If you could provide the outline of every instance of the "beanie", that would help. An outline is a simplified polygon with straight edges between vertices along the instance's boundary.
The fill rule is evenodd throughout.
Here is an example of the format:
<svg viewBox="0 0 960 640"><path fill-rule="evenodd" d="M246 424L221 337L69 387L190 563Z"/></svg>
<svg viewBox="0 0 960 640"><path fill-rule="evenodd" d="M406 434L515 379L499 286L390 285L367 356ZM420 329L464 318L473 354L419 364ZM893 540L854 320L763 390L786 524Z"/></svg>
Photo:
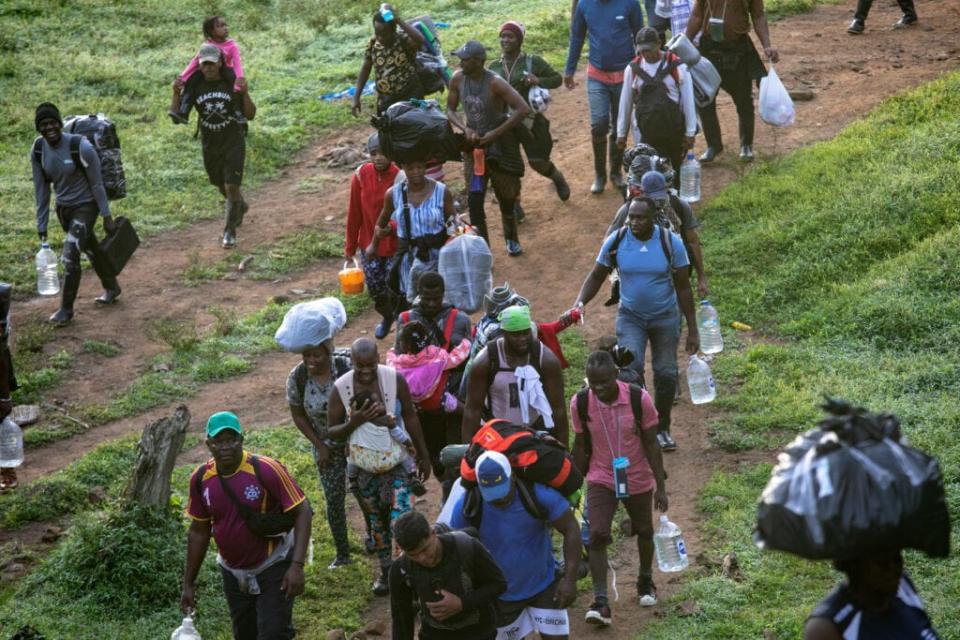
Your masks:
<svg viewBox="0 0 960 640"><path fill-rule="evenodd" d="M42 120L52 118L58 121L62 127L63 121L59 109L53 104L49 102L45 102L36 107L35 118L35 127L38 132L39 130L39 125Z"/></svg>

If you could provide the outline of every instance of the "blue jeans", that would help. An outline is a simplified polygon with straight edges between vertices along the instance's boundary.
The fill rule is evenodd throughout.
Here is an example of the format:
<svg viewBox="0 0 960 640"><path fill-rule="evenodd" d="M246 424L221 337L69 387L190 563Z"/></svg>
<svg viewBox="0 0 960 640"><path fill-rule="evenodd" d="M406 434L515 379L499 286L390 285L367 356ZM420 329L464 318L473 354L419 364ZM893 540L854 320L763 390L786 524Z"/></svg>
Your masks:
<svg viewBox="0 0 960 640"><path fill-rule="evenodd" d="M681 327L680 322L681 316L677 306L660 316L650 319L644 319L621 306L616 317L616 333L619 344L630 349L636 357L630 366L643 378L645 362L646 346L649 340L652 357L652 366L654 377L654 402L660 419L659 431L669 431L670 418L678 377L677 351Z"/></svg>
<svg viewBox="0 0 960 640"><path fill-rule="evenodd" d="M621 91L624 83L612 84L607 84L588 77L587 82L587 90L590 119L591 133L595 139L600 139L607 135L610 130L616 131Z"/></svg>

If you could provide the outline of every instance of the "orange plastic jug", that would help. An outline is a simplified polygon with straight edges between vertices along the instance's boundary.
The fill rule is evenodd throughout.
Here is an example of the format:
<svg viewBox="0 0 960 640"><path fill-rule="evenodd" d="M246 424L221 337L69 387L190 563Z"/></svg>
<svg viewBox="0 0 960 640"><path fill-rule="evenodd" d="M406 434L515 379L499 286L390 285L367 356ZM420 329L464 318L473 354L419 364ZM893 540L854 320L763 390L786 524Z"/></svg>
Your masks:
<svg viewBox="0 0 960 640"><path fill-rule="evenodd" d="M338 274L342 294L358 294L363 292L364 288L364 277L362 269L359 266L355 257L353 261L353 266L350 266L350 261L345 261L342 269Z"/></svg>

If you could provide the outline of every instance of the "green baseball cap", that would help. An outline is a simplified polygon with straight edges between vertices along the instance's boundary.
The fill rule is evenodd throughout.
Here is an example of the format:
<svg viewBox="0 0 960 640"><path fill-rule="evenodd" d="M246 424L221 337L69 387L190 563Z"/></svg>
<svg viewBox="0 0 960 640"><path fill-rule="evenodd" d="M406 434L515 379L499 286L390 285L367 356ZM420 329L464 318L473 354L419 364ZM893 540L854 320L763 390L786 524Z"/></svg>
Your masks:
<svg viewBox="0 0 960 640"><path fill-rule="evenodd" d="M231 412L224 411L213 414L208 420L206 427L206 434L208 438L212 438L225 429L230 429L242 435L242 429L239 420L236 415Z"/></svg>

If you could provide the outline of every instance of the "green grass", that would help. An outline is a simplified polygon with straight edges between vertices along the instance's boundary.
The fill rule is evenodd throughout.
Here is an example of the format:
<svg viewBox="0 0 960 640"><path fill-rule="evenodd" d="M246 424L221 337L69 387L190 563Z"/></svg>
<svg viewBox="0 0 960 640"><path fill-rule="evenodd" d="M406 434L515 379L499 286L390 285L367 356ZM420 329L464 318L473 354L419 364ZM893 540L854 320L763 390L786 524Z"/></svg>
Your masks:
<svg viewBox="0 0 960 640"><path fill-rule="evenodd" d="M816 423L823 394L831 394L872 409L896 412L912 445L937 456L942 465L952 520L960 519L960 409L955 402L960 393L960 205L956 184L960 183L960 74L955 72L917 90L894 97L834 138L759 168L718 195L702 211L707 260L713 274L714 298L722 318L747 322L769 338L746 346L734 332L726 332L727 349L713 361L722 416L711 424L713 441L728 449L777 448ZM677 601L695 599L700 612L689 617L669 616L644 633L644 638L758 638L769 628L778 637L798 637L805 616L839 579L828 565L756 550L750 538L758 495L769 477L769 465L733 473L717 473L700 496L707 548L701 551L717 563L728 550L737 552L746 579L737 583L721 578L715 568L692 572ZM960 594L960 558L933 561L911 552L906 562L942 638L960 638L955 604ZM955 529L952 544L960 543Z"/></svg>
<svg viewBox="0 0 960 640"><path fill-rule="evenodd" d="M88 353L99 355L106 358L111 358L117 355L122 351L122 347L110 340L85 340L81 345L83 350Z"/></svg>
<svg viewBox="0 0 960 640"><path fill-rule="evenodd" d="M97 450L77 464L88 464L91 457L122 471L120 482L110 490L111 500L104 512L86 512L77 518L68 537L39 566L0 601L0 636L7 637L29 622L50 640L109 638L119 640L166 637L179 623L179 583L185 556L186 519L157 521L156 516L145 518L114 501L130 467ZM357 629L363 624L360 616L367 606L372 575L356 536L350 535L356 563L332 573L325 568L335 554L324 514L324 502L309 444L292 425L249 432L246 449L282 460L314 506L314 565L306 567L306 591L295 603L294 618L299 638L322 639L327 630L336 628ZM204 638L228 640L229 620L211 545L199 579L197 625ZM197 465L183 465L174 470L172 505L179 513L186 504L188 477ZM96 561L105 546L112 550L109 557ZM126 441L126 450L134 451L132 439Z"/></svg>

